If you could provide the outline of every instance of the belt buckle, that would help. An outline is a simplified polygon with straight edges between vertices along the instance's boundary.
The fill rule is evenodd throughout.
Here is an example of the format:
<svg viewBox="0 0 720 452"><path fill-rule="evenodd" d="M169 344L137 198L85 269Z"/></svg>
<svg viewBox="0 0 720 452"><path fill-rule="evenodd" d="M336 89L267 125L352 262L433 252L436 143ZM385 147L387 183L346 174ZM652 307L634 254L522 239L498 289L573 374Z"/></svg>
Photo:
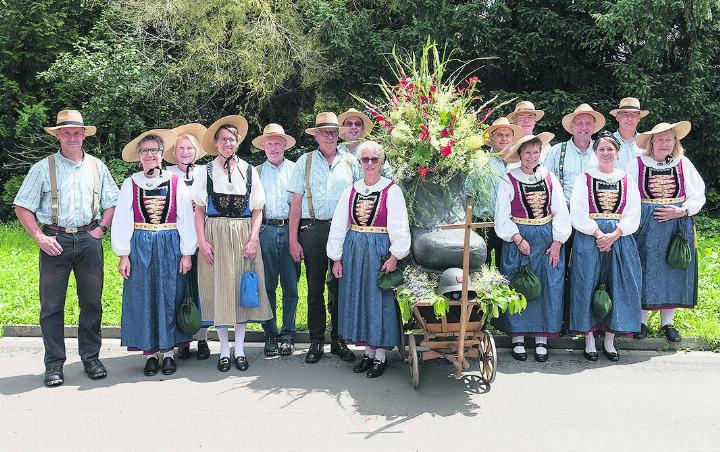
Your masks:
<svg viewBox="0 0 720 452"><path fill-rule="evenodd" d="M65 230L66 234L67 233L73 234L78 233L79 229L78 227L66 227Z"/></svg>
<svg viewBox="0 0 720 452"><path fill-rule="evenodd" d="M284 227L286 224L287 219L279 219L281 220L277 220L277 226L280 227Z"/></svg>

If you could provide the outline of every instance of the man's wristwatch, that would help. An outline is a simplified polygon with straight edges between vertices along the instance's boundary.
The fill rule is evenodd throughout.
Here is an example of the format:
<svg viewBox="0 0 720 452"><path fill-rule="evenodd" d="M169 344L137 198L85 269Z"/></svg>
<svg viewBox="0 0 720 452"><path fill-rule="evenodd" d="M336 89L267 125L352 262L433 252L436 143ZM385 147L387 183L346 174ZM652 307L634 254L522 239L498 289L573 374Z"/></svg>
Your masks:
<svg viewBox="0 0 720 452"><path fill-rule="evenodd" d="M98 224L98 227L102 230L103 234L108 233L106 232L110 229L108 227L101 224Z"/></svg>

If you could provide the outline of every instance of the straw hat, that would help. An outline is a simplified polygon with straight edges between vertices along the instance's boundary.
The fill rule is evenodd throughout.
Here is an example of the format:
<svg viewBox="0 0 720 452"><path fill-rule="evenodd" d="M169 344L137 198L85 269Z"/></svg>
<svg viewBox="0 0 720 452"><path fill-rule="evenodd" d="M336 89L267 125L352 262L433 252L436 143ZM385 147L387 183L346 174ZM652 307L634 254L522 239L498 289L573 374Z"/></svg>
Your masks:
<svg viewBox="0 0 720 452"><path fill-rule="evenodd" d="M316 117L315 127L305 129L306 133L314 136L317 130L320 129L333 128L338 130L340 134L346 133L348 129L347 127L340 127L339 125L337 116L332 112L319 112Z"/></svg>
<svg viewBox="0 0 720 452"><path fill-rule="evenodd" d="M605 117L600 113L594 110L590 105L583 103L578 106L573 112L566 115L562 118L562 123L563 127L568 133L573 134L572 125L573 121L578 115L585 114L591 114L595 119L595 127L592 133L596 133L604 127L606 122Z"/></svg>
<svg viewBox="0 0 720 452"><path fill-rule="evenodd" d="M687 136L691 129L691 123L688 121L681 121L673 124L665 123L660 123L654 126L650 131L641 133L637 138L636 143L639 148L646 149L653 135L670 130L674 130L676 138L678 141Z"/></svg>
<svg viewBox="0 0 720 452"><path fill-rule="evenodd" d="M56 121L56 125L51 127L42 127L46 132L52 136L56 136L55 131L62 128L77 127L82 127L84 130L84 136L86 137L95 135L97 127L84 124L82 116L80 112L76 110L62 110L57 114Z"/></svg>
<svg viewBox="0 0 720 452"><path fill-rule="evenodd" d="M354 108L351 108L346 111L342 113L338 116L338 123L342 126L347 118L355 116L360 118L363 124L363 131L359 138L363 138L367 136L372 131L374 124L372 120L366 115ZM346 131L340 134L341 138L346 139Z"/></svg>
<svg viewBox="0 0 720 452"><path fill-rule="evenodd" d="M208 128L198 123L189 123L170 130L178 137L185 134L194 136L197 140L199 144ZM178 163L175 153L175 144L171 147L166 149L163 156L163 159L168 162L174 164ZM207 155L201 143L200 149L196 149L196 154L194 160L194 162Z"/></svg>
<svg viewBox="0 0 720 452"><path fill-rule="evenodd" d="M207 129L202 138L201 144L205 152L209 155L219 155L215 146L215 135L222 125L230 125L234 127L238 130L239 138L238 145L247 137L248 127L248 123L246 119L239 115L231 115L220 118L216 121Z"/></svg>
<svg viewBox="0 0 720 452"><path fill-rule="evenodd" d="M532 113L536 116L536 121L541 119L544 115L544 110L536 110L534 104L529 101L521 101L516 104L515 110L511 113L506 116L512 122L518 114L525 113Z"/></svg>
<svg viewBox="0 0 720 452"><path fill-rule="evenodd" d="M609 113L614 117L617 117L617 114L621 111L636 111L640 113L640 117L641 119L648 115L649 111L640 109L640 101L636 98L631 97L627 97L620 100L619 108L611 110Z"/></svg>
<svg viewBox="0 0 720 452"><path fill-rule="evenodd" d="M138 145L142 139L149 135L156 135L162 139L164 150L174 146L176 139L176 135L173 131L165 129L153 129L143 133L134 139L125 146L122 151L122 159L127 162L138 162L140 159L137 150Z"/></svg>
<svg viewBox="0 0 720 452"><path fill-rule="evenodd" d="M278 124L274 123L270 123L264 127L262 135L259 136L252 140L252 145L259 149L263 149L262 145L263 138L275 136L284 138L286 141L286 145L284 151L292 147L296 144L296 140L292 137L285 134L284 128Z"/></svg>
<svg viewBox="0 0 720 452"><path fill-rule="evenodd" d="M519 137L523 135L523 130L519 125L511 124L507 117L500 117L493 122L491 126L486 129L486 133L489 135L496 130L502 128L506 128L510 129L513 133L515 137Z"/></svg>
<svg viewBox="0 0 720 452"><path fill-rule="evenodd" d="M518 140L515 144L504 149L501 153L500 157L507 163L515 163L520 161L520 158L518 150L523 144L536 138L540 139L541 143L541 149L545 147L553 139L555 135L549 132L542 132L536 135L526 135L518 139Z"/></svg>

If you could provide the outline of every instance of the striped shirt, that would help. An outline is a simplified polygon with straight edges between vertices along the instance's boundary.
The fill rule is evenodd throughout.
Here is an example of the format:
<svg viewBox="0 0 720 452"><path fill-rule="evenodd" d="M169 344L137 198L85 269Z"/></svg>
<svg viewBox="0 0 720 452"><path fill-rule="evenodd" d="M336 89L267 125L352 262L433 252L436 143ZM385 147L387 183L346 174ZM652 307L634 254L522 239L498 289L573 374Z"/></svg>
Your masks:
<svg viewBox="0 0 720 452"><path fill-rule="evenodd" d="M569 205L571 196L577 177L592 168L597 167L597 159L592 149L593 141L591 140L586 151L582 151L576 146L571 138L567 142L567 146L565 154L562 175L560 169L560 158L562 143L558 143L550 148L543 164L548 169L561 180L566 203Z"/></svg>
<svg viewBox="0 0 720 452"><path fill-rule="evenodd" d="M637 133L631 142L627 142L621 137L619 130L612 134L618 141L621 147L619 153L619 159L616 163L615 167L627 171L630 162L635 160L639 154L643 151L637 146L636 141L639 134Z"/></svg>
<svg viewBox="0 0 720 452"><path fill-rule="evenodd" d="M271 219L285 219L289 218L290 206L292 195L288 190L292 176L295 170L296 163L285 158L278 167L266 160L263 164L257 167L265 193L265 205L264 218Z"/></svg>

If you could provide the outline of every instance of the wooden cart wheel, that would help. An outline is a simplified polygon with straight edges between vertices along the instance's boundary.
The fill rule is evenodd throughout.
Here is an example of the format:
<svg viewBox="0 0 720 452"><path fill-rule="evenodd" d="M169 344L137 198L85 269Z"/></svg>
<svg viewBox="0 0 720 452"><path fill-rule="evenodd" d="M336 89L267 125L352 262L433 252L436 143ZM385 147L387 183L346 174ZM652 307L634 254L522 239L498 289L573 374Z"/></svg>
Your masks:
<svg viewBox="0 0 720 452"><path fill-rule="evenodd" d="M488 383L492 383L496 377L497 357L494 339L490 333L486 331L484 331L479 345L480 356L478 359L478 365L483 379Z"/></svg>
<svg viewBox="0 0 720 452"><path fill-rule="evenodd" d="M410 372L411 382L415 390L419 386L419 361L417 347L414 336L412 332L410 332L407 337L408 346L408 364Z"/></svg>

